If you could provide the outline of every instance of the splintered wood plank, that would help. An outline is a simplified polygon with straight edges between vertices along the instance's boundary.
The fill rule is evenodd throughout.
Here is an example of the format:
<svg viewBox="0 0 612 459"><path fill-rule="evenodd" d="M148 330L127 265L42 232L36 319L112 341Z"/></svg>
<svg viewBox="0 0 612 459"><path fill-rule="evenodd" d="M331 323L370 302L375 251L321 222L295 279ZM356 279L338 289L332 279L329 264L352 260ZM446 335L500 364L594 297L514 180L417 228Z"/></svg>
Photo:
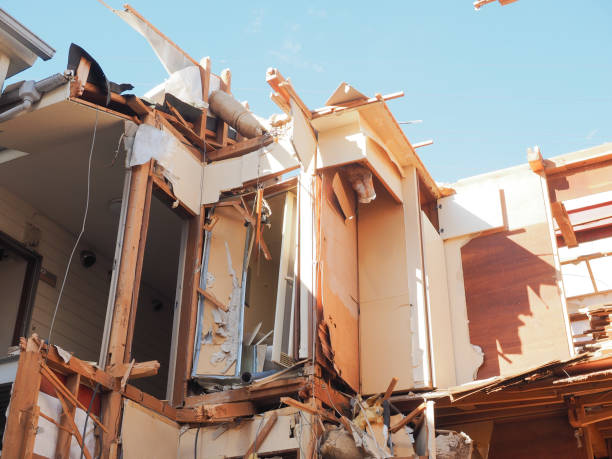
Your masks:
<svg viewBox="0 0 612 459"><path fill-rule="evenodd" d="M547 223L538 223L524 228L519 231L506 231L474 238L461 248L461 256L471 343L480 347L484 353L484 362L477 372L478 379L513 373L541 363L569 357L569 350L565 327L564 314L557 282L557 274L554 263L552 243Z"/></svg>
<svg viewBox="0 0 612 459"><path fill-rule="evenodd" d="M556 201L551 203L551 208L552 214L556 221L565 242L568 247L574 247L578 245L575 232L574 231L567 212L563 203Z"/></svg>
<svg viewBox="0 0 612 459"><path fill-rule="evenodd" d="M357 225L356 218L346 221L335 200L332 184L334 174L326 171L323 175L321 206L321 267L323 320L329 328L330 340L333 351L333 365L341 378L355 390L359 391L359 328L358 324L359 310L359 302L357 248Z"/></svg>

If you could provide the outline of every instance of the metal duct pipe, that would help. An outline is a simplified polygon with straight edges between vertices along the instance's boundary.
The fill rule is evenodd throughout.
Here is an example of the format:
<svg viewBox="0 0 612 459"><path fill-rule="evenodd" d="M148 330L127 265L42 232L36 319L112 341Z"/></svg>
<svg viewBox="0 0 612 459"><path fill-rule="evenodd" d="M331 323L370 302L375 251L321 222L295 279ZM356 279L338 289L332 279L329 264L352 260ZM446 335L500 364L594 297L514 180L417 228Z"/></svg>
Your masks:
<svg viewBox="0 0 612 459"><path fill-rule="evenodd" d="M209 98L209 106L212 111L224 121L234 128L238 133L247 138L252 138L260 136L266 131L248 109L230 95L220 90L217 90L212 92Z"/></svg>

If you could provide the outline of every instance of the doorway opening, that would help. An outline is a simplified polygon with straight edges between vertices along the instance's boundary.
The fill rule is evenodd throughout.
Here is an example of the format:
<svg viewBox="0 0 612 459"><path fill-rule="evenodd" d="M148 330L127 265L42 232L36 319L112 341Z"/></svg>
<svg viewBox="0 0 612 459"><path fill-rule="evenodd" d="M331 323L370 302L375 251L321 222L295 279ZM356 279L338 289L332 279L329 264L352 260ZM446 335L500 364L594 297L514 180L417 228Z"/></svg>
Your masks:
<svg viewBox="0 0 612 459"><path fill-rule="evenodd" d="M31 316L36 289L40 273L41 257L4 233L0 232L0 315L2 319L0 323L0 356L6 355L10 347L18 345L20 336L26 336Z"/></svg>
<svg viewBox="0 0 612 459"><path fill-rule="evenodd" d="M171 394L171 383L174 367L175 337L177 333L181 294L183 268L184 248L187 236L187 221L154 194L151 199L150 213L145 247L132 345L132 357L138 362L157 360L161 364L157 375L132 381L134 385L144 391L160 399L167 399Z"/></svg>

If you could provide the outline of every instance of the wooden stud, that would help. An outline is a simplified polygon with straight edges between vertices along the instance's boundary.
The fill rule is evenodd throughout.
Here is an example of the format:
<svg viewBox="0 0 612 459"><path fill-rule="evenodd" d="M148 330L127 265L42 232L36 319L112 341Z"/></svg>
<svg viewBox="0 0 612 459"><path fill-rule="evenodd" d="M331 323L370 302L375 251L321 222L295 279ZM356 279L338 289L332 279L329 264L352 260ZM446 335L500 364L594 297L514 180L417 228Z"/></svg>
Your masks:
<svg viewBox="0 0 612 459"><path fill-rule="evenodd" d="M577 239L567 212L562 202L557 201L553 201L551 204L551 208L552 214L556 221L558 225L564 240L568 247L576 247L578 244Z"/></svg>
<svg viewBox="0 0 612 459"><path fill-rule="evenodd" d="M197 292L208 300L216 307L226 312L228 311L228 305L225 304L220 301L213 293L208 291L209 290L204 290L199 287L197 287Z"/></svg>
<svg viewBox="0 0 612 459"><path fill-rule="evenodd" d="M59 423L60 429L58 432L55 454L56 459L68 459L69 457L71 438L70 422L66 419L69 415L73 420L76 409L75 405L68 406L68 412L62 412ZM66 379L66 387L78 400L78 396L80 384L80 374L76 373L68 376Z"/></svg>
<svg viewBox="0 0 612 459"><path fill-rule="evenodd" d="M256 252L255 256L257 260L260 247L261 231L261 216L262 210L263 192L263 188L258 188L256 198L256 207L255 211L256 215L255 240L255 246Z"/></svg>
<svg viewBox="0 0 612 459"><path fill-rule="evenodd" d="M74 420L71 416L67 414L65 417L69 424L73 434L77 441L77 442L82 449L84 454L87 459L92 459L92 457L85 445L84 440ZM69 413L69 408L63 395L58 392L56 392L57 397L62 407L64 413Z"/></svg>
<svg viewBox="0 0 612 459"><path fill-rule="evenodd" d="M244 456L244 459L252 459L251 455L257 452L261 445L268 435L274 426L278 418L277 412L272 412L272 414L268 417L266 422L262 429L256 434L256 438L247 451Z"/></svg>
<svg viewBox="0 0 612 459"><path fill-rule="evenodd" d="M244 140L211 152L207 153L207 160L212 161L218 161L238 157L257 150L273 143L274 138L268 134L264 134L254 138Z"/></svg>
<svg viewBox="0 0 612 459"><path fill-rule="evenodd" d="M422 413L428 407L425 401L416 408L389 429L391 433L395 433L414 419L418 415Z"/></svg>
<svg viewBox="0 0 612 459"><path fill-rule="evenodd" d="M130 362L132 351L132 343L134 332L136 317L136 312L140 291L141 276L148 230L153 187L153 173L154 161L148 162L148 176L147 180L145 200L143 204L142 220L140 226L140 236L135 268L134 285L133 285L129 318L129 322L126 340L124 362Z"/></svg>
<svg viewBox="0 0 612 459"><path fill-rule="evenodd" d="M393 377L384 395L382 400L383 402L389 399L391 396L399 380L399 378L395 377Z"/></svg>
<svg viewBox="0 0 612 459"><path fill-rule="evenodd" d="M203 243L205 211L202 207L199 215L191 217L188 223L189 227L186 247L185 268L183 279L183 289L181 301L177 349L177 355L175 371L174 388L172 399L172 406L182 406L187 392L187 383L190 378L193 358L193 344L195 339L197 319L198 299L197 288L199 288L201 260Z"/></svg>
<svg viewBox="0 0 612 459"><path fill-rule="evenodd" d="M35 410L37 403L41 379L40 366L40 355L38 351L38 345L33 338L27 340L26 349L20 353L17 372L12 392L5 428L2 455L2 459L19 459L27 457L25 454L33 440L32 430L36 431L37 418Z"/></svg>

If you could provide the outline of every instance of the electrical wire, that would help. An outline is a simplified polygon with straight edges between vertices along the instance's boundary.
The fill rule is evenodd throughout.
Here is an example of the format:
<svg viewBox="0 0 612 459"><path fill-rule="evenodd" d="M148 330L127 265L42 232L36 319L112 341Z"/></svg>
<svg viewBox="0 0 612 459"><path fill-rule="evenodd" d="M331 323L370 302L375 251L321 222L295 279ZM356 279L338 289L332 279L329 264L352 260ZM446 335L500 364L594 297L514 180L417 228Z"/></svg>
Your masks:
<svg viewBox="0 0 612 459"><path fill-rule="evenodd" d="M87 184L87 190L85 206L82 222L81 229L70 254L60 289L58 295L51 322L48 338L49 347L52 342L52 335L57 314L72 261L77 248L84 233L90 204L91 186L91 179L92 161L98 122L98 110L96 110L96 115L88 161Z"/></svg>
<svg viewBox="0 0 612 459"><path fill-rule="evenodd" d="M201 428L199 425L196 432L194 447L194 459L197 459L198 457L197 451L198 441L199 432Z"/></svg>
<svg viewBox="0 0 612 459"><path fill-rule="evenodd" d="M96 383L96 385L86 413L86 416L82 433L82 441L81 448L80 459L83 459L84 454L84 450L86 431L87 425L91 412L92 406L100 387L100 383Z"/></svg>

